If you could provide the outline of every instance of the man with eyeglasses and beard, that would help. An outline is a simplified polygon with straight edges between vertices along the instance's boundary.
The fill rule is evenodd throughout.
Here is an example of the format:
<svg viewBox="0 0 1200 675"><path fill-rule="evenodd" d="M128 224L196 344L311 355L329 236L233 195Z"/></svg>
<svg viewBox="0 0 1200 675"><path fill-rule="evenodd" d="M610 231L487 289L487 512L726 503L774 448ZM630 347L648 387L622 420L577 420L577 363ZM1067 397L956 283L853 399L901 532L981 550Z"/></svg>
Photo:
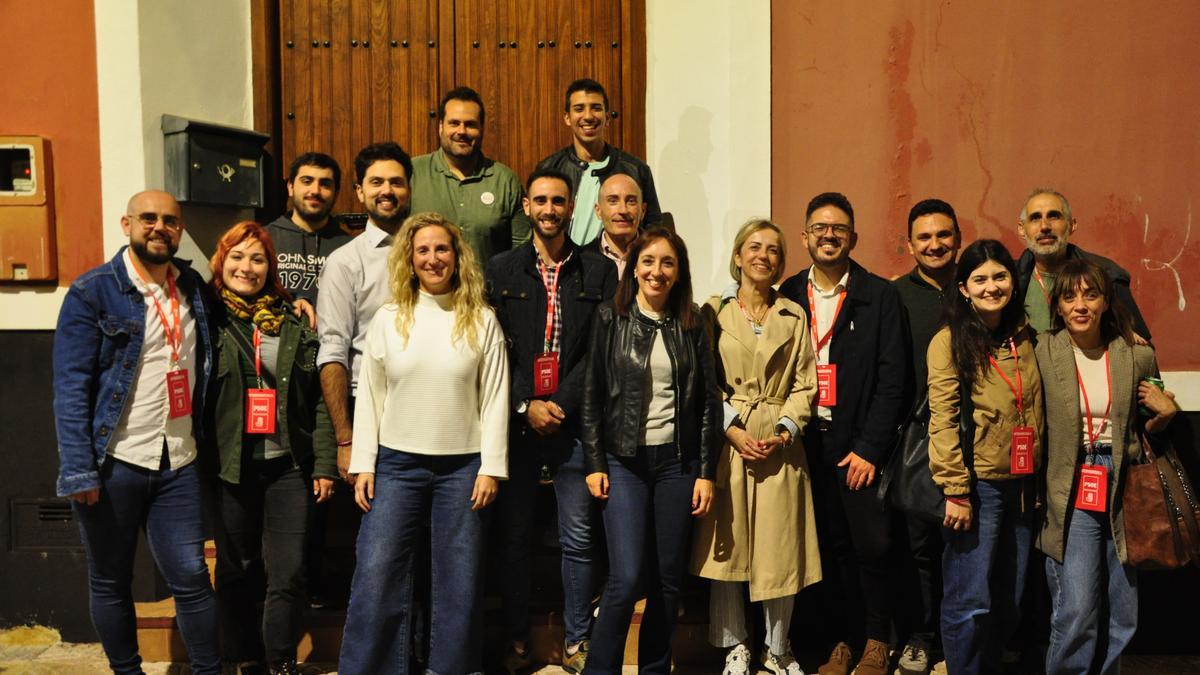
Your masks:
<svg viewBox="0 0 1200 675"><path fill-rule="evenodd" d="M340 228L330 216L340 190L341 169L337 161L325 153L309 152L296 157L290 167L286 183L291 210L266 226L277 253L279 277L285 289L296 298L315 304L318 292L318 281L328 256L343 245L352 240L352 236Z"/></svg>
<svg viewBox="0 0 1200 675"><path fill-rule="evenodd" d="M888 671L888 643L891 631L893 582L890 557L892 516L879 500L877 474L893 444L897 424L906 412L904 396L910 374L905 319L899 294L889 282L868 272L849 257L858 240L850 201L841 193L823 193L813 198L806 207L805 242L814 265L782 283L780 293L801 305L808 314L814 352L817 356L818 402L804 439L809 459L819 540L825 575L825 597L819 605L827 643L836 643L820 672L826 675L848 675L852 658L849 644L865 644L854 672L860 675L885 675Z"/></svg>
<svg viewBox="0 0 1200 675"><path fill-rule="evenodd" d="M197 441L202 441L205 392L214 364L209 325L208 287L186 261L175 258L184 227L180 206L169 193L153 190L134 194L120 222L130 242L112 260L79 276L69 288L60 311L53 349L54 410L61 463L55 492L71 501L88 560L91 617L113 672L141 672L131 585L139 530L145 530L153 556L174 598L177 621L195 673L218 673L216 602L205 563L201 484L196 465Z"/></svg>
<svg viewBox="0 0 1200 675"><path fill-rule="evenodd" d="M586 486L579 414L590 324L596 307L616 292L617 268L600 253L576 246L566 234L573 205L569 177L553 169L537 169L527 180L524 208L533 225L533 241L490 259L486 270L489 298L508 339L512 414L509 449L509 478L497 498L497 515L493 527L499 539L500 590L507 642L503 665L510 673L530 665L529 636L530 557L537 487L542 465L550 466L557 502L564 600L563 618L565 638L562 666L569 672L580 673L585 665L591 620L591 598L594 548L592 523L594 504Z"/></svg>

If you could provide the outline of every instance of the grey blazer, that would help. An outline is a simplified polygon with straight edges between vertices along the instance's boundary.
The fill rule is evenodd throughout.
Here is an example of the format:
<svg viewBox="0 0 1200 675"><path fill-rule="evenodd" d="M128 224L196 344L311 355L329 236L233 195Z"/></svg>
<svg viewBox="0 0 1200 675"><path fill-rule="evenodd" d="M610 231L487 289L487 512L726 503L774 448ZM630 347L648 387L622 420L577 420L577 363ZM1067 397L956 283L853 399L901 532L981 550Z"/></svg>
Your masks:
<svg viewBox="0 0 1200 675"><path fill-rule="evenodd" d="M1073 347L1067 330L1042 335L1035 349L1045 398L1046 422L1046 456L1043 475L1046 506L1036 545L1045 554L1061 564L1063 558L1065 543L1064 523L1074 498L1074 484L1081 451L1082 419ZM1138 421L1137 385L1143 377L1157 376L1158 369L1153 349L1147 346L1129 345L1120 337L1108 344L1112 385L1110 421L1113 441L1113 477L1108 496L1108 510L1114 542L1120 561L1127 561L1121 496L1124 488L1125 469L1140 453L1136 425Z"/></svg>

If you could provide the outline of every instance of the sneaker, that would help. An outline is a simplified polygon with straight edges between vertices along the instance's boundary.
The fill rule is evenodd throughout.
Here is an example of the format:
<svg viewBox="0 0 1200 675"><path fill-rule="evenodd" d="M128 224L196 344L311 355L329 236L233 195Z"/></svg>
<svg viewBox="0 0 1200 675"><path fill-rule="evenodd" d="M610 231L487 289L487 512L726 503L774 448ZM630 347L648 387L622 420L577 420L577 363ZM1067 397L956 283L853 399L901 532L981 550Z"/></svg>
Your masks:
<svg viewBox="0 0 1200 675"><path fill-rule="evenodd" d="M748 675L750 672L750 664L751 654L748 648L743 644L737 644L728 651L725 658L725 664L721 675Z"/></svg>
<svg viewBox="0 0 1200 675"><path fill-rule="evenodd" d="M897 665L901 675L925 675L929 669L929 656L926 648L910 641L903 649Z"/></svg>
<svg viewBox="0 0 1200 675"><path fill-rule="evenodd" d="M853 672L854 675L888 675L889 648L887 644L873 639L868 639L862 656Z"/></svg>
<svg viewBox="0 0 1200 675"><path fill-rule="evenodd" d="M843 642L839 642L832 651L828 661L818 667L818 675L848 675L850 669L851 653L848 645Z"/></svg>
<svg viewBox="0 0 1200 675"><path fill-rule="evenodd" d="M531 666L531 660L528 647L519 650L516 644L510 644L508 651L503 660L503 666L506 672L510 675L512 675Z"/></svg>
<svg viewBox="0 0 1200 675"><path fill-rule="evenodd" d="M585 667L589 648L589 641L585 640L578 644L578 648L574 653L570 653L564 644L562 667L566 672L577 674L582 673Z"/></svg>
<svg viewBox="0 0 1200 675"><path fill-rule="evenodd" d="M764 645L761 661L763 666L771 673L775 675L806 675L800 667L794 658L790 646L783 655L773 655Z"/></svg>
<svg viewBox="0 0 1200 675"><path fill-rule="evenodd" d="M300 671L295 660L288 660L286 661L278 662L271 665L269 671L271 675L299 675Z"/></svg>

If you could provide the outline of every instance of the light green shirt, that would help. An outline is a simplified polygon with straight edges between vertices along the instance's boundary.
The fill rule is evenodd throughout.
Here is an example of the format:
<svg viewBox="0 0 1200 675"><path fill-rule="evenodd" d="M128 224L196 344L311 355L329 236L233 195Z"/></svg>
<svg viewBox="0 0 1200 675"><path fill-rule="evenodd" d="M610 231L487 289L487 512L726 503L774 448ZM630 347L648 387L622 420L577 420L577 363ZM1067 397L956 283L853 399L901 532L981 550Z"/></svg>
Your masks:
<svg viewBox="0 0 1200 675"><path fill-rule="evenodd" d="M1027 286L1024 301L1025 310L1031 326L1039 333L1049 330L1052 322L1052 317L1047 299L1047 295L1051 293L1054 287L1056 275L1042 273L1041 279L1045 286L1045 293L1042 286L1039 282L1036 273L1032 273Z"/></svg>
<svg viewBox="0 0 1200 675"><path fill-rule="evenodd" d="M595 212L595 205L598 199L601 181L595 174L606 167L612 158L612 152L604 160L597 162L589 162L588 167L581 175L574 202L574 206L569 231L570 238L578 245L583 246L591 243L598 237L602 227L602 223Z"/></svg>
<svg viewBox="0 0 1200 675"><path fill-rule="evenodd" d="M478 257L481 267L493 255L528 241L531 233L528 219L523 212L521 183L515 173L505 165L483 157L478 172L460 181L447 166L443 152L440 148L435 152L413 158L411 213L437 212L458 226Z"/></svg>

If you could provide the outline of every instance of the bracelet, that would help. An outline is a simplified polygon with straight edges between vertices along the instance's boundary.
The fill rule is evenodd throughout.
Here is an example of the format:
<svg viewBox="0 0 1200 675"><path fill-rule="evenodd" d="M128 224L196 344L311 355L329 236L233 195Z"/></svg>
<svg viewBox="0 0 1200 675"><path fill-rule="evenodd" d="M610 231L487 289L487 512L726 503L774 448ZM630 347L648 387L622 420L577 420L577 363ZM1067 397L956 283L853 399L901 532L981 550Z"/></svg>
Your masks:
<svg viewBox="0 0 1200 675"><path fill-rule="evenodd" d="M337 447L341 448L342 447L347 447L351 446L353 442L351 438L350 440L342 441L338 441L337 443Z"/></svg>
<svg viewBox="0 0 1200 675"><path fill-rule="evenodd" d="M971 506L970 502L968 498L960 497L946 497L946 500L959 506L969 507Z"/></svg>

